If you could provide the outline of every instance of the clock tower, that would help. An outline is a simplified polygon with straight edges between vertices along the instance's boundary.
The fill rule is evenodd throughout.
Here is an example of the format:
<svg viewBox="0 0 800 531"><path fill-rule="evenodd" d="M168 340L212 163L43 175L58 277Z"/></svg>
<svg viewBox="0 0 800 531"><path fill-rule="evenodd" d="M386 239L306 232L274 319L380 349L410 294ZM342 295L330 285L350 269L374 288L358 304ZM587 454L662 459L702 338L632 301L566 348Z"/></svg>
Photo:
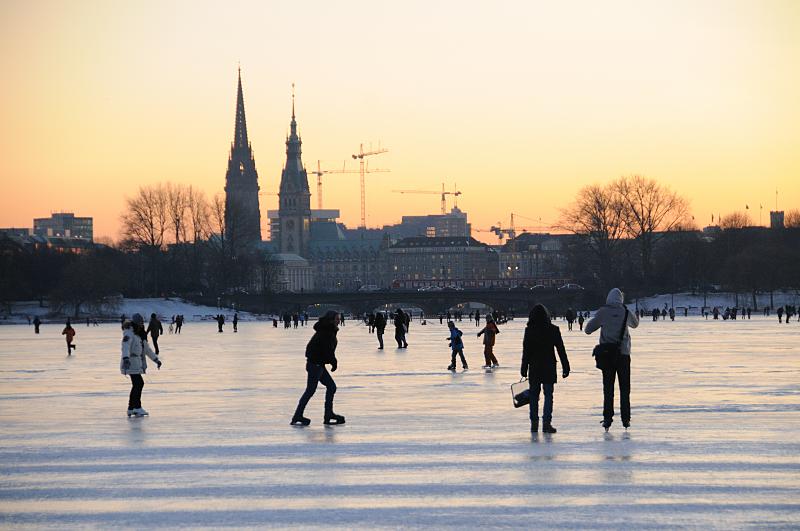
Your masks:
<svg viewBox="0 0 800 531"><path fill-rule="evenodd" d="M295 113L294 90L292 96L292 113L290 125L290 132L286 141L286 162L281 177L279 192L279 244L280 252L296 254L304 257L308 256L311 217L310 196L307 174L301 159L301 148L302 142L297 133L297 126Z"/></svg>

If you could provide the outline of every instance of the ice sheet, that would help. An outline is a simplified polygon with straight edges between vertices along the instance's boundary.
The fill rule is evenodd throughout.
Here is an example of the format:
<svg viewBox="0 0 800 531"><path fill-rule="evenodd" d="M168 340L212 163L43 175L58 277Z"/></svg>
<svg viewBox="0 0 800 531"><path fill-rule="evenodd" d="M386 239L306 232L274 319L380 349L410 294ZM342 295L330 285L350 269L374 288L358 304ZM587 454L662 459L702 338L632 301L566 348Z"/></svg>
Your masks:
<svg viewBox="0 0 800 531"><path fill-rule="evenodd" d="M151 417L128 420L125 415L129 381L118 372L120 326L76 327L78 351L68 359L60 325L44 325L38 337L29 326L0 327L0 525L4 528L125 528L222 527L436 528L645 527L690 526L722 529L800 526L800 325L755 316L750 321L708 321L695 317L655 323L646 320L633 332L632 429L625 433L617 419L608 435L600 428L602 397L600 374L589 355L596 338L560 324L574 373L555 387L554 435L530 435L526 408L513 409L508 385L517 381L523 320L502 326L495 351L503 367L487 374L482 368L482 348L473 323L461 322L470 371L450 374L445 326L412 322L408 350L395 350L390 332L383 352L364 326L350 320L339 335L336 410L347 417L346 426L322 426L323 388L309 403L310 428L289 427L289 420L305 384L303 348L312 331L275 329L268 323L241 323L239 333L217 333L215 322L187 323L181 335L166 335L160 340L164 368L147 372L143 403Z"/></svg>

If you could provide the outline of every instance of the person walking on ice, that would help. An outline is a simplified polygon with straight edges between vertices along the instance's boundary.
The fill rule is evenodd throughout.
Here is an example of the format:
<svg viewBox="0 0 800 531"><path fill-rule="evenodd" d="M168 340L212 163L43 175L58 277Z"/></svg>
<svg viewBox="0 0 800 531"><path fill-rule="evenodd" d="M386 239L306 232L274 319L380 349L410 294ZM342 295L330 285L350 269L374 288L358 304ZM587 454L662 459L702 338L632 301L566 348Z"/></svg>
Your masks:
<svg viewBox="0 0 800 531"><path fill-rule="evenodd" d="M157 354L152 351L147 342L147 334L145 330L143 317L137 313L132 316L131 320L127 320L122 324L123 335L121 343L121 353L120 370L122 374L130 377L132 386L129 397L127 416L143 417L149 413L141 407L141 397L144 385L143 376L146 372L147 366L146 358L150 357L160 371L162 364Z"/></svg>
<svg viewBox="0 0 800 531"><path fill-rule="evenodd" d="M39 334L40 332L40 326L42 322L41 321L38 315L36 317L35 315L33 322L35 333L35 334Z"/></svg>
<svg viewBox="0 0 800 531"><path fill-rule="evenodd" d="M459 355L464 370L469 369L463 351L462 331L456 327L453 321L448 321L448 327L450 331L450 335L447 339L452 352L451 357L451 364L446 368L451 371L455 371L456 367L456 355Z"/></svg>
<svg viewBox="0 0 800 531"><path fill-rule="evenodd" d="M601 329L599 344L612 344L617 347L607 366L602 368L604 401L602 424L607 432L613 421L614 411L614 393L615 379L619 379L620 399L620 411L624 428L629 428L631 417L630 394L631 341L628 329L638 327L640 321L636 312L629 312L623 303L624 297L622 291L617 288L613 288L608 293L605 305L598 309L594 316L586 323L585 334L592 334L595 330Z"/></svg>
<svg viewBox="0 0 800 531"><path fill-rule="evenodd" d="M67 348L68 356L71 355L72 350L76 349L76 345L72 343L77 331L72 327L69 319L67 319L65 327L62 331L62 333L65 337Z"/></svg>
<svg viewBox="0 0 800 531"><path fill-rule="evenodd" d="M327 311L313 327L315 331L306 348L306 359L307 385L290 423L292 425L300 424L307 427L311 420L303 416L305 408L311 397L315 394L318 384L322 383L326 388L324 411L324 424L345 424L345 417L333 412L333 401L336 390L336 384L324 365L330 364L332 373L337 370L338 364L335 353L338 344L337 335L340 321L339 314L334 311Z"/></svg>
<svg viewBox="0 0 800 531"><path fill-rule="evenodd" d="M545 306L538 304L530 312L528 321L524 334L522 362L520 372L521 376L529 379L530 393L530 410L531 432L538 432L539 421L538 406L540 392L544 391L544 402L542 414L543 428L542 433L557 433L556 428L552 426L553 399L554 387L557 381L557 376L555 351L558 355L562 366L562 378L567 378L570 372L570 366L565 349L559 327L551 323L549 313Z"/></svg>
<svg viewBox="0 0 800 531"><path fill-rule="evenodd" d="M493 347L495 343L495 338L498 333L499 335L499 330L491 315L486 315L486 326L481 331L477 333L478 338L479 336L484 335L483 341L484 347L485 364L483 368L499 367L499 363L493 353Z"/></svg>
<svg viewBox="0 0 800 531"><path fill-rule="evenodd" d="M163 327L160 321L157 317L155 313L151 313L150 321L146 330L146 333L150 334L152 340L156 355L160 354L158 343L158 339L160 335L163 335Z"/></svg>

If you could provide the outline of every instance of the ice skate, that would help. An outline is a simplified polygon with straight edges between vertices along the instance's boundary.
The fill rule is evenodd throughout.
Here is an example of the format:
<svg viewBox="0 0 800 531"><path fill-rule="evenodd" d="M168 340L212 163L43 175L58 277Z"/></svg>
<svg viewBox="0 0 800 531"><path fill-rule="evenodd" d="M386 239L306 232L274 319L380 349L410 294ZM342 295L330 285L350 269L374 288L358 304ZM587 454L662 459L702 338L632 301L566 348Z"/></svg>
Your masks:
<svg viewBox="0 0 800 531"><path fill-rule="evenodd" d="M290 425L294 425L299 424L306 426L310 425L310 419L306 418L299 414L295 414L292 418Z"/></svg>
<svg viewBox="0 0 800 531"><path fill-rule="evenodd" d="M135 408L133 411L134 416L139 417L148 416L149 414L147 411L140 407L141 408Z"/></svg>
<svg viewBox="0 0 800 531"><path fill-rule="evenodd" d="M328 425L345 424L345 417L332 412L325 415L324 424Z"/></svg>
<svg viewBox="0 0 800 531"><path fill-rule="evenodd" d="M447 370L451 371L455 371L456 369L455 365L452 364L447 367Z"/></svg>
<svg viewBox="0 0 800 531"><path fill-rule="evenodd" d="M612 425L613 421L613 419L609 419L607 420L603 420L601 423L606 432L608 432L611 425Z"/></svg>
<svg viewBox="0 0 800 531"><path fill-rule="evenodd" d="M462 369L464 370L468 370L468 366L467 364L463 364Z"/></svg>
<svg viewBox="0 0 800 531"><path fill-rule="evenodd" d="M547 422L545 422L543 426L542 431L544 433L548 433L552 434L557 432L557 428L553 427L551 423Z"/></svg>
<svg viewBox="0 0 800 531"><path fill-rule="evenodd" d="M134 415L134 409L129 408L128 410L127 408L127 417L130 417Z"/></svg>
<svg viewBox="0 0 800 531"><path fill-rule="evenodd" d="M495 363L490 367L494 368L498 368L500 367L499 363Z"/></svg>
<svg viewBox="0 0 800 531"><path fill-rule="evenodd" d="M630 422L629 420L627 421L623 421L623 427L627 430L630 426Z"/></svg>

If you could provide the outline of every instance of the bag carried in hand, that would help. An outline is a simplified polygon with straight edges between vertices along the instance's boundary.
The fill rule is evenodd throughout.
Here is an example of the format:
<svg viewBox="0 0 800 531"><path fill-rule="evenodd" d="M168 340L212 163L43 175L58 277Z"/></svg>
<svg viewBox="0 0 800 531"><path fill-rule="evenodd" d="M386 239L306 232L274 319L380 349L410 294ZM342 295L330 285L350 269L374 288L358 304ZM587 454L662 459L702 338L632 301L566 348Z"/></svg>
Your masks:
<svg viewBox="0 0 800 531"><path fill-rule="evenodd" d="M602 370L615 368L618 360L621 355L621 346L624 336L625 330L627 323L628 311L626 306L618 343L601 343L595 346L593 350L593 357L595 358L596 368Z"/></svg>
<svg viewBox="0 0 800 531"><path fill-rule="evenodd" d="M515 408L518 408L530 404L530 391L529 384L527 379L524 379L511 385L512 400Z"/></svg>

